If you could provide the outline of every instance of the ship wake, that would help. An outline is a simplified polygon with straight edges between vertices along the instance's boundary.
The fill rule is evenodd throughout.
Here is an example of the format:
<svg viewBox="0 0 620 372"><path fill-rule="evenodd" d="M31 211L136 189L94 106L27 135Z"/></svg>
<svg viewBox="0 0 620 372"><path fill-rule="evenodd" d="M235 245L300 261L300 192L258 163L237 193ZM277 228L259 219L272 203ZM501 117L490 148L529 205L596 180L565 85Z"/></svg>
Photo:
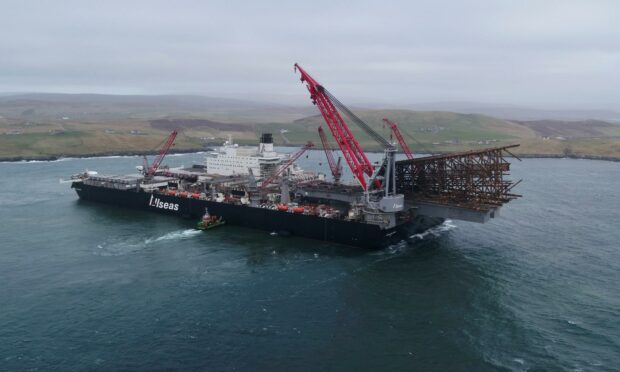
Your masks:
<svg viewBox="0 0 620 372"><path fill-rule="evenodd" d="M401 254L414 247L416 242L435 239L444 235L448 232L456 228L457 226L453 224L453 220L447 219L443 223L416 234L411 235L406 239L391 245L373 254L382 255L390 255Z"/></svg>
<svg viewBox="0 0 620 372"><path fill-rule="evenodd" d="M454 225L452 220L448 219L442 223L427 230L421 233L415 234L410 236L408 240L423 240L428 237L440 237L443 233L447 232L456 228L456 225Z"/></svg>
<svg viewBox="0 0 620 372"><path fill-rule="evenodd" d="M186 230L181 230L168 233L164 235L154 238L150 238L145 240L145 244L150 244L162 241L177 240L187 239L203 233L199 230L193 229L184 229Z"/></svg>
<svg viewBox="0 0 620 372"><path fill-rule="evenodd" d="M367 270L376 265L398 257L404 254L411 249L413 240L420 240L433 239L439 237L456 228L452 221L448 219L441 224L428 229L421 233L412 235L408 239L389 246L383 249L369 254L373 256L380 256L382 257L372 258L370 263L360 266L350 271L343 271L331 277L316 282L299 289L289 296L292 298L297 297L304 292L313 287L322 286L334 281L340 280L353 274ZM315 253L315 258L319 257Z"/></svg>
<svg viewBox="0 0 620 372"><path fill-rule="evenodd" d="M137 252L142 250L154 244L171 241L189 239L201 234L201 231L193 229L185 229L183 230L173 231L160 236L146 238L142 237L108 241L103 242L97 245L97 249L96 254L103 256L120 256Z"/></svg>

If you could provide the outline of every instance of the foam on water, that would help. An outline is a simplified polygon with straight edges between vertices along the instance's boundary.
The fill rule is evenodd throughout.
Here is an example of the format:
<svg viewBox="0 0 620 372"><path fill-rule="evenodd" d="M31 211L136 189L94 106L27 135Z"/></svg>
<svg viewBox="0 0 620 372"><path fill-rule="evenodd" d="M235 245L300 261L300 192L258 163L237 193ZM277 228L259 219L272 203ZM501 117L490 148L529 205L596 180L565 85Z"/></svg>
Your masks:
<svg viewBox="0 0 620 372"><path fill-rule="evenodd" d="M371 255L378 256L383 256L373 260L366 264L360 266L354 269L349 273L345 272L341 272L336 275L309 285L302 288L295 292L291 297L296 297L310 288L324 285L331 282L345 278L353 273L357 273L366 270L375 265L381 262L389 260L400 255L413 247L405 240L389 246L384 249L371 253ZM441 224L431 228L421 233L413 235L409 238L416 238L422 240L429 236L434 238L456 228L456 225L452 224L452 220L447 219ZM319 254L314 252L314 259L319 258Z"/></svg>
<svg viewBox="0 0 620 372"><path fill-rule="evenodd" d="M54 163L71 161L82 160L114 159L137 158L142 157L138 155L107 155L105 156L86 156L82 157L78 156L74 157L62 157L57 159L49 160L29 160L7 161L0 161L0 164L6 163L9 164L27 164L50 163ZM185 155L190 155L195 153L189 153L187 154L182 153L178 154L170 154L166 157L173 157ZM200 154L203 152L198 152L196 154Z"/></svg>
<svg viewBox="0 0 620 372"><path fill-rule="evenodd" d="M198 235L202 234L202 231L193 229L184 229L186 230L181 230L170 232L160 236L143 239L136 242L135 240L127 239L119 241L104 242L97 245L98 250L98 254L105 256L115 256L128 254L142 250L153 244L165 241L169 241L189 239Z"/></svg>
<svg viewBox="0 0 620 372"><path fill-rule="evenodd" d="M426 231L409 236L407 240L403 240L397 243L391 245L381 250L371 253L374 255L383 255L387 254L391 255L403 253L404 252L411 247L410 242L417 240L424 240L429 237L434 238L438 237L447 232L458 227L453 224L452 220L447 219L443 223L428 229Z"/></svg>
<svg viewBox="0 0 620 372"><path fill-rule="evenodd" d="M29 160L9 161L0 161L0 163L13 164L28 164L49 163L53 163L64 162L76 159L77 158L58 158L60 159L48 160Z"/></svg>
<svg viewBox="0 0 620 372"><path fill-rule="evenodd" d="M199 230L193 229L187 229L185 230L181 230L168 233L159 237L146 239L144 243L147 245L153 243L170 240L176 240L187 239L203 233Z"/></svg>
<svg viewBox="0 0 620 372"><path fill-rule="evenodd" d="M36 205L47 202L52 199L48 197L31 197L33 196L25 197L20 197L22 196L12 199L0 199L0 206L13 207L23 206Z"/></svg>
<svg viewBox="0 0 620 372"><path fill-rule="evenodd" d="M441 224L431 228L421 233L415 234L408 237L411 239L416 239L423 240L428 236L437 237L444 233L454 229L458 227L452 223L452 220L448 219Z"/></svg>

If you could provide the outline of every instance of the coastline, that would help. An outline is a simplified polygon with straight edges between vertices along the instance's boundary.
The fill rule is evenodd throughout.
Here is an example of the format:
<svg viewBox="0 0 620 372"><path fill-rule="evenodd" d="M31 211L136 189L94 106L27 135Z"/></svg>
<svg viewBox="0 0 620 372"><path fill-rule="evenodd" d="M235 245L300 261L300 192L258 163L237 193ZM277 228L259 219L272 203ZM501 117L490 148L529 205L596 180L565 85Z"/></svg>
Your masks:
<svg viewBox="0 0 620 372"><path fill-rule="evenodd" d="M157 155L158 151L151 150L149 151L115 151L95 153L87 153L79 155L51 155L36 157L24 156L4 157L0 157L0 162L19 162L42 161L56 161L62 159L74 159L95 158L115 156L123 156L128 157L150 155ZM555 154L515 154L520 158L547 158L560 159L564 158L569 159L576 159L595 160L616 162L620 162L620 157L614 157L597 155ZM180 154L197 153L207 151L207 148L191 148L189 149L171 149L168 154ZM294 146L280 146L283 147L296 147ZM441 152L437 154L449 154ZM370 152L377 152L375 151L367 151Z"/></svg>
<svg viewBox="0 0 620 372"><path fill-rule="evenodd" d="M520 158L557 158L576 159L595 160L615 162L620 162L620 157L615 157L596 155L577 155L573 154L569 155L561 154L515 154Z"/></svg>
<svg viewBox="0 0 620 372"><path fill-rule="evenodd" d="M126 157L150 155L157 155L159 151L153 150L148 151L116 151L92 153L88 153L77 155L49 155L36 157L26 156L13 156L15 157L8 156L0 157L0 162L19 162L42 161L56 161L62 159L73 159L96 158L115 156L121 156ZM176 154L197 153L206 151L206 148L191 148L189 149L171 149L167 154Z"/></svg>
<svg viewBox="0 0 620 372"><path fill-rule="evenodd" d="M620 157L596 155L561 154L548 154L526 153L516 153L515 156L519 158L531 158L544 159L548 158L553 159L572 159L595 160L615 162L620 162ZM438 152L434 155L444 155L449 154L449 152ZM508 158L514 158L510 155L507 155Z"/></svg>

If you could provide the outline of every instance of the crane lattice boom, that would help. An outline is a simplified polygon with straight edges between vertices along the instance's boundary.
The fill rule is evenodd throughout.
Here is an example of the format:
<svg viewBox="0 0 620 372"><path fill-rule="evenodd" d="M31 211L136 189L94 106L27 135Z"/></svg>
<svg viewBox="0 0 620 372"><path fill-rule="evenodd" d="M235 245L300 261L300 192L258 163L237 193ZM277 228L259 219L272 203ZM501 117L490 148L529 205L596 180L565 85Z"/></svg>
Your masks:
<svg viewBox="0 0 620 372"><path fill-rule="evenodd" d="M306 83L312 101L319 109L333 136L340 148L346 161L352 172L364 190L367 190L367 184L364 175L371 176L374 170L372 164L362 149L359 143L354 136L332 101L333 96L304 70L297 64L295 64L295 70L300 72L301 76L301 81Z"/></svg>
<svg viewBox="0 0 620 372"><path fill-rule="evenodd" d="M332 174L335 180L337 181L341 178L341 174L340 157L337 162L335 161L334 156L334 152L330 145L322 126L319 126L318 130L319 134L325 154Z"/></svg>
<svg viewBox="0 0 620 372"><path fill-rule="evenodd" d="M406 156L409 160L413 159L413 155L411 150L408 145L405 141L398 127L395 123L390 120L386 118L383 118L383 121L387 123L396 137L402 149Z"/></svg>
<svg viewBox="0 0 620 372"><path fill-rule="evenodd" d="M153 176L157 170L158 170L166 155L172 146L176 137L178 133L177 130L173 130L162 147L160 151L154 160L152 164L148 169L146 173L149 176Z"/></svg>
<svg viewBox="0 0 620 372"><path fill-rule="evenodd" d="M287 169L307 150L315 146L311 141L306 144L289 158L287 161L282 164L272 173L263 180L260 188L263 189L269 185L273 180L281 174Z"/></svg>

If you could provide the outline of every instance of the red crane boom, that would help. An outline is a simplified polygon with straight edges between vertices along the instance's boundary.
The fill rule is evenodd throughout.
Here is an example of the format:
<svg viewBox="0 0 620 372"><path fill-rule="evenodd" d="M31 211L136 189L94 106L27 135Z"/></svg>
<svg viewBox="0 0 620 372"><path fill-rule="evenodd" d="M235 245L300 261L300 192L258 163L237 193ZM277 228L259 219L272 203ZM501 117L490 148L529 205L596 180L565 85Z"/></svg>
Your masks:
<svg viewBox="0 0 620 372"><path fill-rule="evenodd" d="M335 161L334 156L334 152L329 143L325 133L321 125L318 129L319 134L322 144L330 169L335 181L339 180L342 172L340 162L340 157L337 162Z"/></svg>
<svg viewBox="0 0 620 372"><path fill-rule="evenodd" d="M304 70L297 64L295 64L295 71L299 71L301 75L301 81L306 83L312 101L319 109L332 134L339 146L353 174L361 185L365 191L368 187L364 175L372 176L374 169L372 164L363 151L360 145L354 136L332 101L332 97L326 89L315 80Z"/></svg>
<svg viewBox="0 0 620 372"><path fill-rule="evenodd" d="M158 154L151 165L146 172L146 175L153 176L158 169L169 150L171 148L178 133L177 130L173 130L169 136Z"/></svg>
<svg viewBox="0 0 620 372"><path fill-rule="evenodd" d="M312 142L309 142L306 144L289 158L286 162L282 164L273 172L262 181L260 188L263 189L269 185L273 180L281 174L289 167L307 150L315 146Z"/></svg>
<svg viewBox="0 0 620 372"><path fill-rule="evenodd" d="M409 160L413 159L413 155L411 150L408 145L405 141L397 125L393 122L386 118L383 118L383 121L387 123L396 137L402 149L406 156Z"/></svg>

